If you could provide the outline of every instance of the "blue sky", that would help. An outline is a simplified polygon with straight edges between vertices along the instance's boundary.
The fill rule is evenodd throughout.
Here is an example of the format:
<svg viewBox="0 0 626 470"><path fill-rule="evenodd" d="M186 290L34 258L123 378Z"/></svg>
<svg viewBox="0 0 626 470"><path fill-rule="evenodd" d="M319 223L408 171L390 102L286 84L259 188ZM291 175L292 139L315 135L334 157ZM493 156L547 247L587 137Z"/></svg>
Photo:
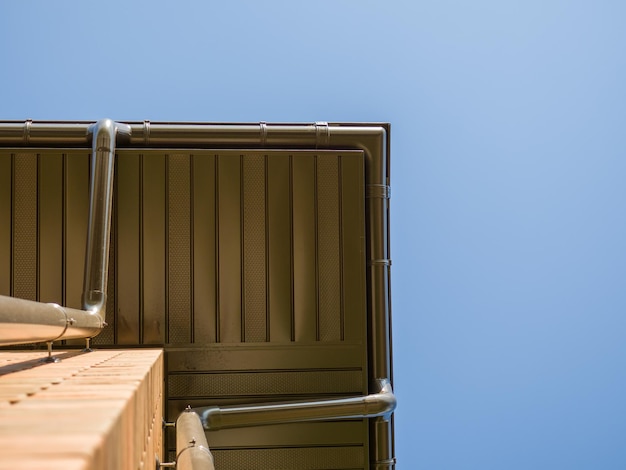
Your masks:
<svg viewBox="0 0 626 470"><path fill-rule="evenodd" d="M264 2L3 2L0 6L0 119L95 119L191 121L387 121L392 123L392 231L395 388L400 401L395 418L399 469L626 469L626 248L626 146L623 135L626 118L626 2L601 0L451 1L322 1L307 3L269 0Z"/></svg>

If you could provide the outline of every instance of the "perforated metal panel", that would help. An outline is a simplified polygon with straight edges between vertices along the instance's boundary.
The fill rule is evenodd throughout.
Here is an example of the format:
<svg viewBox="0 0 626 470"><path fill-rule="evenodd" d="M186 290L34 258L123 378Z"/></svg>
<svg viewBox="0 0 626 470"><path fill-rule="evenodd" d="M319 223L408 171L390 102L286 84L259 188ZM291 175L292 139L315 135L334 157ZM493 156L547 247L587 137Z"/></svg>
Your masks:
<svg viewBox="0 0 626 470"><path fill-rule="evenodd" d="M364 462L364 457L361 447L315 447L313 448L253 449L244 449L234 452L219 450L214 451L215 462L216 468L233 469L253 469L258 468L260 463L264 467L279 470L291 470L296 468L310 470L341 469L348 469L363 468Z"/></svg>

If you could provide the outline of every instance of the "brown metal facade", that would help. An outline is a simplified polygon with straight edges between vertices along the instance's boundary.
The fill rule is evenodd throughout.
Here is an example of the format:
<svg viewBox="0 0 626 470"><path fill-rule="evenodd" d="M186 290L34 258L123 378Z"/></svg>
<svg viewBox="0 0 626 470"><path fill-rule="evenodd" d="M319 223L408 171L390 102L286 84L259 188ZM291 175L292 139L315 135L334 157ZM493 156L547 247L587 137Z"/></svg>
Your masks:
<svg viewBox="0 0 626 470"><path fill-rule="evenodd" d="M186 406L226 405L366 395L376 374L390 359L372 357L373 305L382 295L372 295L372 270L389 269L388 260L367 252L372 229L371 204L387 204L388 188L367 183L371 156L362 145L339 145L334 149L297 148L238 149L216 148L118 148L116 160L107 306L107 328L92 341L96 347L162 345L166 352L166 419L174 421ZM0 294L80 308L89 202L89 148L30 148L8 147L0 149L0 276ZM370 434L375 431L366 418L207 431L207 437L218 469L266 468L341 469L371 468ZM166 444L172 454L175 438L172 432ZM67 344L84 344L76 339ZM389 336L389 324L383 334Z"/></svg>

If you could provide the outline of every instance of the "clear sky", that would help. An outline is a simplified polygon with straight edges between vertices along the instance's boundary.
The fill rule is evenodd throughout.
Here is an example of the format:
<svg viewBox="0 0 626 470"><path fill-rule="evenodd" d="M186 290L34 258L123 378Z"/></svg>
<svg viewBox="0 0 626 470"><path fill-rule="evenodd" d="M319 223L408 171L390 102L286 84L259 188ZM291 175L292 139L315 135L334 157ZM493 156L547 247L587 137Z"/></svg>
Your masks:
<svg viewBox="0 0 626 470"><path fill-rule="evenodd" d="M395 387L399 400L396 419L398 469L626 469L626 2L615 0L332 1L303 2L266 0L261 2L4 1L0 5L0 119L95 119L191 121L383 121L392 123L392 257Z"/></svg>

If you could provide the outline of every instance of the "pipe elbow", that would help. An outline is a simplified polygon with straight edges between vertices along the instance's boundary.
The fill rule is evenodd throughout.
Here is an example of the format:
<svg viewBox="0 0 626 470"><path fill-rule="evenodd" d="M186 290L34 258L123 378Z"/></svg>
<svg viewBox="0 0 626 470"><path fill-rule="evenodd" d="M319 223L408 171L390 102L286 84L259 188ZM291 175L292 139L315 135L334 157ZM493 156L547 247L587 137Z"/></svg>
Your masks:
<svg viewBox="0 0 626 470"><path fill-rule="evenodd" d="M368 402L368 414L371 416L387 416L391 415L396 408L397 404L397 399L393 393L389 392L390 393L381 393L372 395L368 398L372 398Z"/></svg>
<svg viewBox="0 0 626 470"><path fill-rule="evenodd" d="M205 430L217 430L222 427L221 418L221 412L222 410L218 407L210 407L202 410L199 414L202 425Z"/></svg>
<svg viewBox="0 0 626 470"><path fill-rule="evenodd" d="M93 141L95 143L94 148L100 151L106 151L110 152L115 150L115 143L118 136L128 138L131 134L131 129L130 125L116 122L111 119L107 118L98 121L87 128L87 133L92 135Z"/></svg>
<svg viewBox="0 0 626 470"><path fill-rule="evenodd" d="M389 379L379 379L377 382L381 390L377 393L371 394L365 398L368 416L389 416L396 408L397 404L397 400L393 392Z"/></svg>
<svg viewBox="0 0 626 470"><path fill-rule="evenodd" d="M115 141L116 123L109 118L100 120L88 127L87 133L92 135L93 141L97 143L98 150L110 150L110 143ZM108 144L106 149L100 147L104 144Z"/></svg>

